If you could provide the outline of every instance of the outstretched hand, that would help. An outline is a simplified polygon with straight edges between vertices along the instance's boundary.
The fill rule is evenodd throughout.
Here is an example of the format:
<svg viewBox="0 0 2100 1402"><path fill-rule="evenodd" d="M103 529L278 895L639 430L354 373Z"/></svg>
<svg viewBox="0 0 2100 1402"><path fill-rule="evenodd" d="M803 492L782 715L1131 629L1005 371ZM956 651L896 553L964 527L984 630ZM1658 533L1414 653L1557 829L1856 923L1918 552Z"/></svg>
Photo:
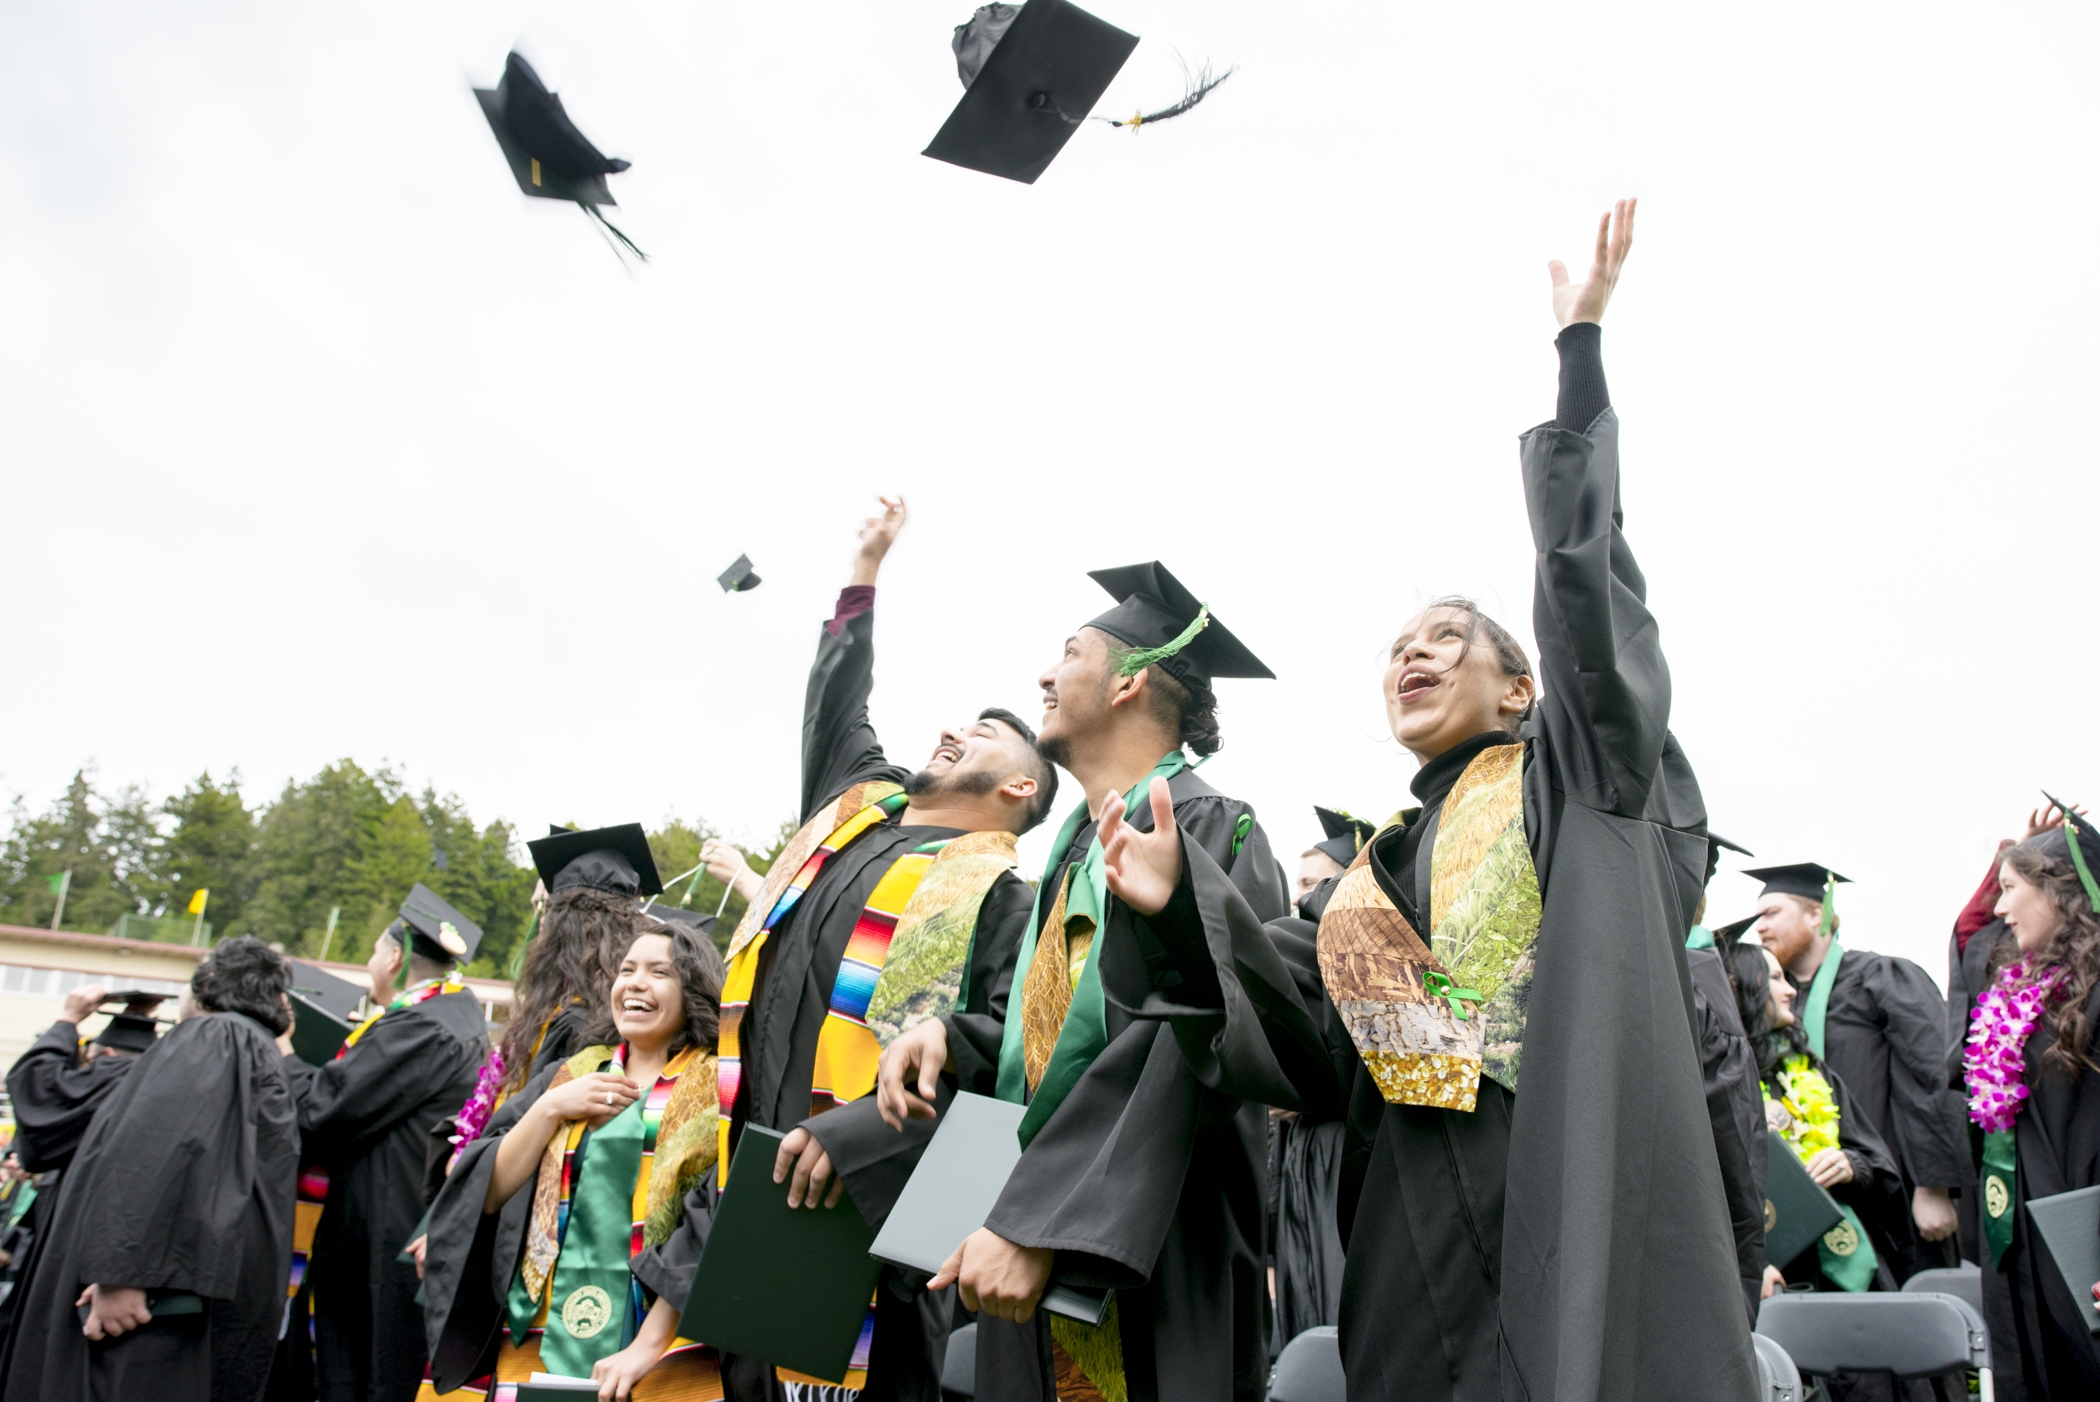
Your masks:
<svg viewBox="0 0 2100 1402"><path fill-rule="evenodd" d="M884 509L880 515L867 518L859 534L861 544L855 562L850 583L854 585L873 585L882 562L906 522L908 514L904 498L877 497Z"/></svg>
<svg viewBox="0 0 2100 1402"><path fill-rule="evenodd" d="M1106 882L1109 891L1140 915L1153 916L1166 906L1180 882L1183 864L1182 848L1167 783L1155 777L1150 783L1149 796L1154 829L1144 833L1125 821L1126 806L1120 794L1111 794L1099 819L1099 839L1102 844Z"/></svg>
<svg viewBox="0 0 2100 1402"><path fill-rule="evenodd" d="M1600 322L1630 250L1637 199L1621 200L1600 219L1592 267L1584 283L1571 283L1566 265L1558 260L1549 260L1554 314L1561 328L1577 322Z"/></svg>

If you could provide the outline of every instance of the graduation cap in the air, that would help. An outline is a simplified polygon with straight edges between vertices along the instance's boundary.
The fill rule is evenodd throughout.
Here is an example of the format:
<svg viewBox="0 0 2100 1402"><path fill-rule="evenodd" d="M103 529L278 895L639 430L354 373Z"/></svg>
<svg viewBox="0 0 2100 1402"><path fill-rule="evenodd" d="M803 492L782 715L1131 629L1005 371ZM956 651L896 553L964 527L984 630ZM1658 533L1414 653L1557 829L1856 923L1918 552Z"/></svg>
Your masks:
<svg viewBox="0 0 2100 1402"><path fill-rule="evenodd" d="M333 1058L348 1036L358 1008L368 989L339 977L308 961L290 960L293 982L289 996L294 1006L293 1051L311 1065L323 1065Z"/></svg>
<svg viewBox="0 0 2100 1402"><path fill-rule="evenodd" d="M512 51L506 59L504 75L496 88L473 90L523 192L528 196L574 201L638 257L647 258L620 230L606 220L599 206L616 205L605 176L629 169L630 161L604 156L579 130L564 109L559 96L549 90L522 55Z"/></svg>
<svg viewBox="0 0 2100 1402"><path fill-rule="evenodd" d="M1325 840L1314 844L1314 849L1322 852L1343 867L1349 866L1361 848L1376 832L1375 825L1341 811L1315 806L1315 813L1324 830Z"/></svg>
<svg viewBox="0 0 2100 1402"><path fill-rule="evenodd" d="M585 886L619 894L649 896L660 894L663 888L642 825L631 823L581 832L555 826L546 837L527 843L536 867L550 895L571 887Z"/></svg>
<svg viewBox="0 0 2100 1402"><path fill-rule="evenodd" d="M1084 121L1139 42L1138 38L1063 0L1029 0L1025 5L986 4L955 29L951 44L966 93L923 154L956 165L1031 184L1043 173ZM1206 67L1188 77L1183 99L1165 109L1120 120L1094 119L1133 129L1183 114L1231 74L1215 75Z"/></svg>
<svg viewBox="0 0 2100 1402"><path fill-rule="evenodd" d="M644 914L663 924L677 924L692 930L703 936L710 936L717 917L678 906L651 902L644 908Z"/></svg>
<svg viewBox="0 0 2100 1402"><path fill-rule="evenodd" d="M400 924L416 951L430 958L463 962L472 958L484 936L481 928L421 883L417 883L399 908ZM389 929L399 939L402 930Z"/></svg>
<svg viewBox="0 0 2100 1402"><path fill-rule="evenodd" d="M1274 678L1274 674L1162 565L1152 560L1142 564L1092 571L1088 575L1118 601L1116 607L1090 621L1089 626L1105 631L1131 650L1117 661L1121 674L1128 677L1156 663L1186 686L1208 688L1213 678Z"/></svg>
<svg viewBox="0 0 2100 1402"><path fill-rule="evenodd" d="M1818 863L1805 862L1745 870L1744 874L1764 883L1760 894L1786 894L1812 901L1823 902L1833 884L1849 884L1849 879Z"/></svg>
<svg viewBox="0 0 2100 1402"><path fill-rule="evenodd" d="M159 1005L169 995L135 990L121 990L107 995L99 1006L103 1009L116 1008L111 1014L107 1025L92 1041L109 1049L137 1054L152 1048L158 1034L158 1025L154 1015Z"/></svg>
<svg viewBox="0 0 2100 1402"><path fill-rule="evenodd" d="M1721 849L1726 849L1747 857L1755 857L1753 852L1709 830L1707 835L1708 847L1705 871L1705 880L1709 882L1718 870Z"/></svg>
<svg viewBox="0 0 2100 1402"><path fill-rule="evenodd" d="M2044 798L2064 815L2063 832L2073 864L2096 914L2100 914L2100 831L2096 831L2093 820L2044 791Z"/></svg>
<svg viewBox="0 0 2100 1402"><path fill-rule="evenodd" d="M725 592L745 592L757 587L763 581L754 571L748 555L740 554L732 565L719 576L717 582Z"/></svg>

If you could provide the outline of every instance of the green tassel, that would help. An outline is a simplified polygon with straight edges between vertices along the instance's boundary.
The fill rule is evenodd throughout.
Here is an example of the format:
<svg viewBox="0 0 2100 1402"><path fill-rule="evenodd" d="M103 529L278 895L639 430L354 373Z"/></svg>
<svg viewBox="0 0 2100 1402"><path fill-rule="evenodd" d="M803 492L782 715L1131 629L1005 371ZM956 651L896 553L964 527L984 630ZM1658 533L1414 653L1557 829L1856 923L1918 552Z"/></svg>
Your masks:
<svg viewBox="0 0 2100 1402"><path fill-rule="evenodd" d="M1835 876L1827 873L1823 900L1819 934L1826 939L1832 935L1835 921L1834 898Z"/></svg>
<svg viewBox="0 0 2100 1402"><path fill-rule="evenodd" d="M2079 835L2078 820L2065 808L2065 825L2067 829L2068 844L2075 867L2096 914L2100 914L2100 881L2097 881L2083 853Z"/></svg>
<svg viewBox="0 0 2100 1402"><path fill-rule="evenodd" d="M1117 663L1118 674L1125 677L1134 676L1148 667L1175 655L1185 648L1207 626L1209 619L1207 604L1199 606L1199 613L1189 626L1173 639L1160 647L1132 651L1122 654Z"/></svg>

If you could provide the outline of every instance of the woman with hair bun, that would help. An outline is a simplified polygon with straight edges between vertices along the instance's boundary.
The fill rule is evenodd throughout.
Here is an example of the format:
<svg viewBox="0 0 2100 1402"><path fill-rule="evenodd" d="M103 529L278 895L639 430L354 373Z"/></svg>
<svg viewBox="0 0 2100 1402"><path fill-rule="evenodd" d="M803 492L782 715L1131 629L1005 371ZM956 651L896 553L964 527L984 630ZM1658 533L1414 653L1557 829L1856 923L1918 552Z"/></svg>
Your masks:
<svg viewBox="0 0 2100 1402"><path fill-rule="evenodd" d="M590 1010L579 1051L542 1068L492 1116L480 1137L466 1145L431 1210L426 1262L426 1309L431 1365L420 1396L429 1399L470 1383L490 1390L542 1373L595 1380L606 1402L706 1402L723 1397L717 1355L679 1332L679 1317L711 1219L717 1146L716 1054L723 964L712 944L689 927L651 922L621 952L608 993Z"/></svg>
<svg viewBox="0 0 2100 1402"><path fill-rule="evenodd" d="M1997 1369L2008 1370L2015 1357L2033 1402L2063 1402L2100 1396L2100 1348L2066 1294L2055 1264L2043 1252L2026 1208L2034 1200L2100 1184L2100 834L2084 814L2058 808L2059 824L2006 849L1999 866L2000 895L1994 912L2012 936L1993 950L1990 980L1973 1008L1962 1064L1971 1122L1981 1131L1979 1183L1987 1265L1983 1285ZM2100 1300L2100 1281L2090 1291Z"/></svg>

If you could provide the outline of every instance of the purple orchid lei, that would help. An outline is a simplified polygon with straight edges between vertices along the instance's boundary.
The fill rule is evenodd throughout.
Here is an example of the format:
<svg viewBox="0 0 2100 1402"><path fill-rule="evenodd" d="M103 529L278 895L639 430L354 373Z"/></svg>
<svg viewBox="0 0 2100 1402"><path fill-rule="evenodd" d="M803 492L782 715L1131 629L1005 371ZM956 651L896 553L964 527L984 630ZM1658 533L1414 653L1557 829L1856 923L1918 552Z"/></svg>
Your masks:
<svg viewBox="0 0 2100 1402"><path fill-rule="evenodd" d="M504 1077L505 1065L502 1051L500 1046L493 1048L481 1068L473 1094L464 1105L455 1120L456 1132L450 1137L455 1159L462 1148L480 1137L493 1113Z"/></svg>
<svg viewBox="0 0 2100 1402"><path fill-rule="evenodd" d="M1964 1054L1964 1074L1969 1093L1969 1116L1987 1132L2011 1130L2029 1091L2023 1082L2025 1067L2024 1048L2063 976L2063 968L2054 966L2038 976L2024 954L2001 972L1996 982L1978 998Z"/></svg>

